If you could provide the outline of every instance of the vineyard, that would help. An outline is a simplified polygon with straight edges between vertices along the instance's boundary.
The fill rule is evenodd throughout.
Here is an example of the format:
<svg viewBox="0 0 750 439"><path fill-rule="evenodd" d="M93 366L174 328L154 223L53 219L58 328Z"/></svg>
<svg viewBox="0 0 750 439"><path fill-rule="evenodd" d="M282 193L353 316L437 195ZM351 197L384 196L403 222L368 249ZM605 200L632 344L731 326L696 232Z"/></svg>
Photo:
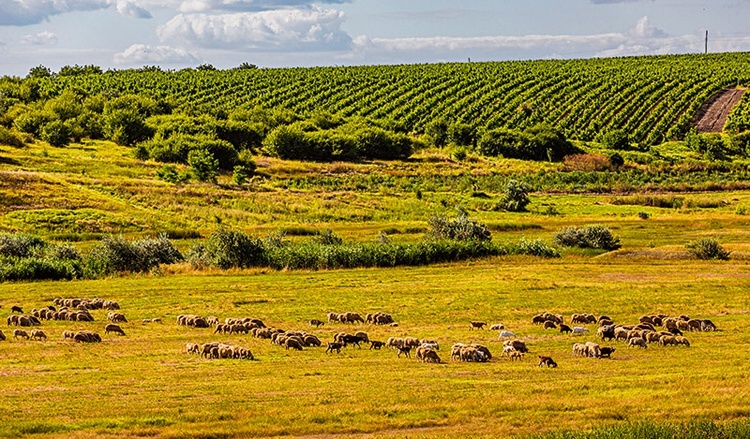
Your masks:
<svg viewBox="0 0 750 439"><path fill-rule="evenodd" d="M750 85L749 54L732 53L704 56L692 55L605 59L421 65L269 69L198 70L164 71L154 68L83 75L55 75L41 79L40 94L49 98L67 90L81 90L93 94L115 95L133 93L171 102L183 111L217 114L256 107L286 109L303 115L322 110L344 117L362 116L371 119L389 119L397 121L418 134L437 119L465 123L477 129L511 128L521 130L543 123L556 127L570 139L595 140L599 134L616 129L627 130L634 142L649 145L658 144L683 134L690 128L692 118L703 102L722 88ZM749 101L745 98L726 124L735 129L747 129Z"/></svg>

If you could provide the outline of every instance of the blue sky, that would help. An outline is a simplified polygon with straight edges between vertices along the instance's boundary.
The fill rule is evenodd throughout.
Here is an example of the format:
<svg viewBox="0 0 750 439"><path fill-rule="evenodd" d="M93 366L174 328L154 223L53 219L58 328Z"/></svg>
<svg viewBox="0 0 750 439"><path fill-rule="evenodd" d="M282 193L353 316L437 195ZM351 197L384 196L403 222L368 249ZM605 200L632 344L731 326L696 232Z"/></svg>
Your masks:
<svg viewBox="0 0 750 439"><path fill-rule="evenodd" d="M597 57L702 52L704 32L710 30L710 51L750 51L750 0L318 0L0 0L0 75L26 75L30 68L41 64L56 70L67 64L95 64L107 68L125 68L155 65L175 69L209 63L222 69L248 62L264 67L411 63L434 62Z"/></svg>

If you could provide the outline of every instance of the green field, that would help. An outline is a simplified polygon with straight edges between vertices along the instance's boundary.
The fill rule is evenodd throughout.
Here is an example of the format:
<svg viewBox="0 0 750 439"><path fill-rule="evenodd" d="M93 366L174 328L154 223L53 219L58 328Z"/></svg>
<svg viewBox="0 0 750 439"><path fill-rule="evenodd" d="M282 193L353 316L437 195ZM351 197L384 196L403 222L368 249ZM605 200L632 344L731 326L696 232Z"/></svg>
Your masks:
<svg viewBox="0 0 750 439"><path fill-rule="evenodd" d="M0 80L0 159L0 245L9 235L34 235L56 245L70 245L87 258L110 236L133 241L165 233L184 256L222 229L302 248L328 230L346 246L408 245L427 242L430 218L463 214L487 226L497 247L536 239L557 249L561 257L499 256L409 267L309 271L256 267L222 269L183 262L152 267L140 273L78 274L73 281L0 282L0 317L6 318L15 304L27 311L50 305L55 298L98 297L119 302L129 322L121 325L127 336L105 335L106 311L93 311L95 322L42 322L48 341L13 339L13 326L1 326L8 339L0 342L0 437L153 437L176 438L292 437L323 439L339 437L527 437L538 434L557 439L732 439L749 437L750 413L748 345L750 338L750 160L748 94L732 113L724 133L680 139L703 100L721 88L750 86L746 54L589 60L344 68L164 72L147 70ZM566 316L581 312L610 315L617 324L634 324L645 314L687 315L716 322L719 331L685 333L692 346L629 348L622 342L604 342L617 348L610 360L573 357L572 343L596 340L596 325L583 338L532 325L532 316L546 311ZM339 331L366 331L373 340L410 336L439 341L441 364L398 358L395 350L346 347L340 354L325 354L325 346L292 351L249 335L213 335L213 330L177 326L176 317L182 314L261 318L269 327L314 332L325 344ZM487 155L473 142L439 144L427 128L442 120L453 130L469 127L475 136L502 127L521 131L544 121L564 133L577 156L529 161ZM266 140L289 127L326 144L365 146L373 133L383 142L408 139L412 155L396 160L341 154L345 161L282 160ZM175 174L196 172L183 156L161 160L164 145L180 146L182 141L223 146L215 151L256 167L247 182L236 182L231 167L223 167L214 181L169 182L156 175L172 165ZM621 240L622 248L612 251L555 246L553 236L563 228L602 224ZM502 345L495 330L470 330L469 321L501 322L529 345L530 353L519 363L501 357ZM250 348L257 361L205 359L185 352L185 344L221 341ZM327 324L316 330L307 321L346 311L391 313L399 326ZM488 364L451 361L450 346L457 342L486 344L495 356ZM702 238L714 239L730 253L728 260L698 261L684 245ZM510 180L528 184L530 203L524 212L510 212L501 207ZM132 116L135 126L156 128L136 142L122 142L121 121ZM62 339L62 332L96 330L105 340L88 345ZM622 149L608 149L599 136L612 130L624 130L631 136ZM0 254L0 269L47 257ZM58 148L40 139L69 126L68 146ZM559 368L536 367L538 355L553 356ZM515 139L537 142L528 132L517 131ZM143 115L126 104L153 106Z"/></svg>

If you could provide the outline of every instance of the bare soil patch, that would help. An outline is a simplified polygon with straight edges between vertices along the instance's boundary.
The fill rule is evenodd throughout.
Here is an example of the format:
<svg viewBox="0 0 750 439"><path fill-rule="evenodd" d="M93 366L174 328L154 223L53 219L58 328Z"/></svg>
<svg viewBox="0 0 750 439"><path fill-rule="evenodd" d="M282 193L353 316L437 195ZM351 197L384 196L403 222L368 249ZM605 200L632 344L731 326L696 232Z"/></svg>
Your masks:
<svg viewBox="0 0 750 439"><path fill-rule="evenodd" d="M725 89L718 92L709 98L701 107L696 114L693 121L694 125L699 133L706 133L721 132L732 109L741 99L746 90L735 88L733 89Z"/></svg>

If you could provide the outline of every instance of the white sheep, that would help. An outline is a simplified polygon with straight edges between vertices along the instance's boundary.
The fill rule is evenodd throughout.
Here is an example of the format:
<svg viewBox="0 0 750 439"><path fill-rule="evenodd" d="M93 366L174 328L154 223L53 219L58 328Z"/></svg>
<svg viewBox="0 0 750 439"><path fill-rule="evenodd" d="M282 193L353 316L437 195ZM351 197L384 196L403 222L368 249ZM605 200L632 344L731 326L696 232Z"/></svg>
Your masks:
<svg viewBox="0 0 750 439"><path fill-rule="evenodd" d="M583 327L575 327L573 328L572 329L572 335L585 335L583 334L590 331L587 328Z"/></svg>
<svg viewBox="0 0 750 439"><path fill-rule="evenodd" d="M513 333L509 331L501 331L499 335L499 339L507 338L511 338L516 337L516 334Z"/></svg>

